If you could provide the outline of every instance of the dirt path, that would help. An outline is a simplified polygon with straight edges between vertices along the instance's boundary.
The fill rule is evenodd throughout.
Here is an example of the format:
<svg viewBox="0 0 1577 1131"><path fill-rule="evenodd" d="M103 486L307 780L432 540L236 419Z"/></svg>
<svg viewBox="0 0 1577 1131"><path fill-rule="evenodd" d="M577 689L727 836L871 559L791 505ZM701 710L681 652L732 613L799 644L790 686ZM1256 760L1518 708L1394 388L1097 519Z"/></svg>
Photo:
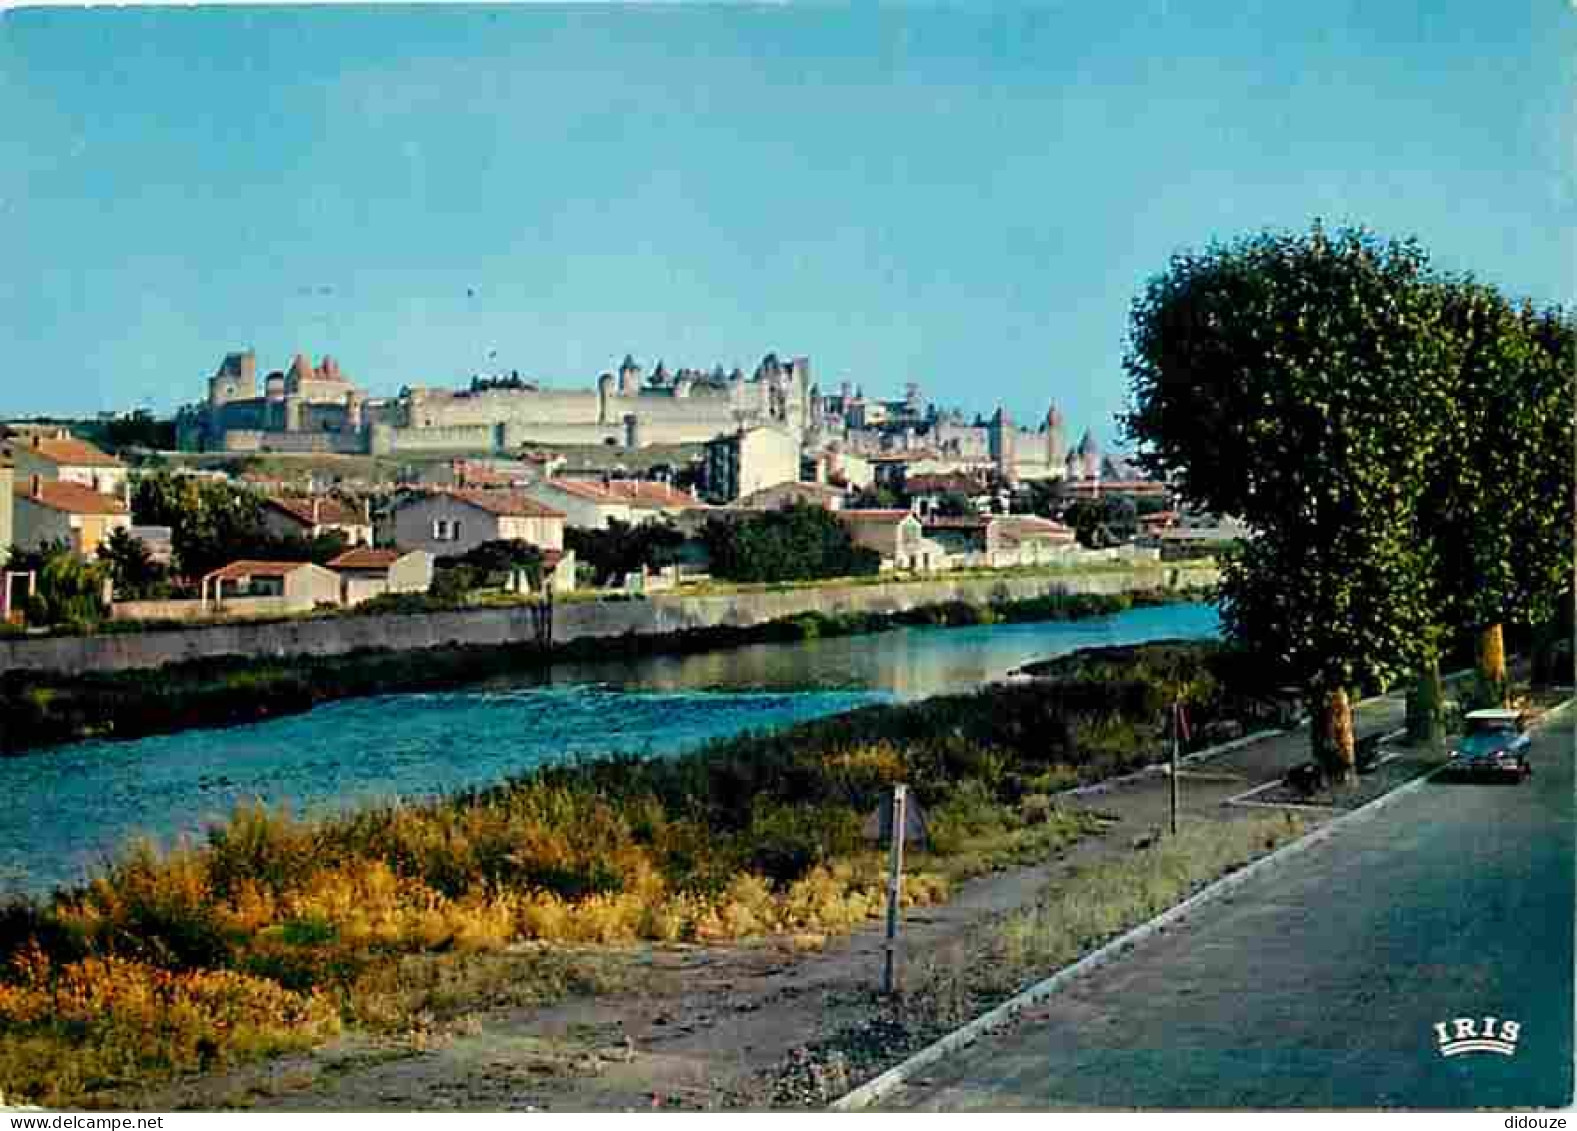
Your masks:
<svg viewBox="0 0 1577 1131"><path fill-rule="evenodd" d="M848 937L829 939L821 951L801 953L787 939L732 946L663 945L594 952L617 988L544 1007L483 1007L427 1038L383 1041L352 1034L313 1052L190 1079L118 1099L146 1110L235 1107L259 1110L608 1110L663 1108L764 1108L782 1100L774 1086L802 1060L805 1047L877 1015L883 932L876 922ZM1097 810L1113 819L1102 835L1087 838L1040 865L1009 869L967 883L948 904L908 915L904 924L905 958L910 967L945 959L1000 915L1030 903L1072 866L1131 853L1166 822L1169 790L1165 774L1146 774L1092 793L1062 797L1061 804ZM1180 780L1185 822L1234 820L1256 811L1222 803L1308 758L1308 733L1297 729L1191 765ZM1403 707L1399 697L1372 701L1359 708L1359 731L1372 734L1396 727ZM831 1094L858 1080L829 1079L824 1086ZM1335 813L1316 809L1301 814L1313 824ZM477 958L508 966L510 954Z"/></svg>

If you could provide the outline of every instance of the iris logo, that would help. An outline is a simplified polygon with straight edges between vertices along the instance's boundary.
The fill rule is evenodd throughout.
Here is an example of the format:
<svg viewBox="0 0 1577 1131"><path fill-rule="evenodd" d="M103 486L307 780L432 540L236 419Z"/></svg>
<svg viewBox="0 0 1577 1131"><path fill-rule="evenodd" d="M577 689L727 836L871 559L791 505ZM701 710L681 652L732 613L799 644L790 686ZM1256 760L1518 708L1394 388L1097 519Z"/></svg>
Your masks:
<svg viewBox="0 0 1577 1131"><path fill-rule="evenodd" d="M1492 1053L1509 1057L1515 1054L1520 1033L1520 1023L1487 1016L1482 1018L1456 1018L1449 1022L1435 1022L1433 1027L1437 1040L1437 1050L1444 1058L1475 1053Z"/></svg>

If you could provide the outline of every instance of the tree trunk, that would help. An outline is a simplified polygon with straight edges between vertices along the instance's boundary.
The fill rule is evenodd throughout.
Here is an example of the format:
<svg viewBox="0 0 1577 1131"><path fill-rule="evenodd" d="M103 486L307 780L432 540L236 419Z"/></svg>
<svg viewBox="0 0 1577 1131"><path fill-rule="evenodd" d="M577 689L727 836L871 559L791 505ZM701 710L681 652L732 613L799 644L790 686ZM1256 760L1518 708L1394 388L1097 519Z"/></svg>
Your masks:
<svg viewBox="0 0 1577 1131"><path fill-rule="evenodd" d="M1444 694L1438 655L1431 655L1420 667L1416 675L1414 686L1409 691L1406 701L1406 723L1409 743L1416 747L1436 747L1444 739L1444 720L1443 716Z"/></svg>
<svg viewBox="0 0 1577 1131"><path fill-rule="evenodd" d="M1349 785L1356 783L1355 738L1351 701L1346 688L1338 687L1322 693L1311 726L1317 759L1325 770L1328 777L1334 784Z"/></svg>
<svg viewBox="0 0 1577 1131"><path fill-rule="evenodd" d="M1495 702L1504 707L1507 693L1507 674L1502 625L1498 623L1482 627L1478 642L1478 670Z"/></svg>

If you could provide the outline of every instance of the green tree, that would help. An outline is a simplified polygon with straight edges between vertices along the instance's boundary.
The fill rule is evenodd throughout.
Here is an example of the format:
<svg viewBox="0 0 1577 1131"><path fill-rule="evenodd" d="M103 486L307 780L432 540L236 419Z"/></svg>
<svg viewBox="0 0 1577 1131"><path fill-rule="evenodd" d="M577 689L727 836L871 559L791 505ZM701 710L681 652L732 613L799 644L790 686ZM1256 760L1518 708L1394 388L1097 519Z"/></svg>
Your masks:
<svg viewBox="0 0 1577 1131"><path fill-rule="evenodd" d="M104 615L103 584L108 572L102 564L85 562L63 542L53 542L36 547L14 549L7 569L34 572L35 590L25 609L28 621L35 624L89 629L98 623Z"/></svg>
<svg viewBox="0 0 1577 1131"><path fill-rule="evenodd" d="M1074 529L1078 542L1085 547L1098 548L1119 544L1132 538L1138 531L1136 506L1128 497L1110 495L1095 499L1077 500L1065 508L1061 521Z"/></svg>
<svg viewBox="0 0 1577 1131"><path fill-rule="evenodd" d="M712 574L726 579L748 582L772 582L873 574L880 569L880 556L876 551L854 545L845 525L832 513L821 508L800 503L736 520L711 519L701 534L710 552Z"/></svg>
<svg viewBox="0 0 1577 1131"><path fill-rule="evenodd" d="M99 549L99 556L113 580L115 594L123 600L140 599L155 596L167 588L165 570L153 560L147 544L124 528L117 528Z"/></svg>
<svg viewBox="0 0 1577 1131"><path fill-rule="evenodd" d="M485 542L458 556L441 558L439 563L448 571L460 567L470 571L469 576L474 587L500 583L516 572L524 572L531 587L536 590L541 584L543 563L542 549L521 539L500 539Z"/></svg>
<svg viewBox="0 0 1577 1131"><path fill-rule="evenodd" d="M1227 637L1275 657L1301 682L1319 725L1312 727L1316 754L1343 777L1352 777L1354 760L1350 691L1362 685L1387 685L1415 662L1435 619L1429 598L1433 551L1419 529L1418 502L1449 417L1452 382L1439 293L1423 252L1415 242L1384 241L1361 229L1327 234L1317 223L1309 234L1260 234L1177 257L1133 305L1125 367L1131 379L1126 431L1140 445L1140 464L1172 481L1180 495L1213 511L1242 516L1258 534L1225 567L1219 600Z"/></svg>
<svg viewBox="0 0 1577 1131"><path fill-rule="evenodd" d="M975 517L978 513L977 508L970 498L960 492L948 491L938 498L932 513L939 517Z"/></svg>
<svg viewBox="0 0 1577 1131"><path fill-rule="evenodd" d="M685 539L683 534L666 521L655 521L637 524L611 520L604 529L572 527L565 531L566 547L576 554L577 560L591 566L597 585L604 585L647 567L661 568L675 563Z"/></svg>
<svg viewBox="0 0 1577 1131"><path fill-rule="evenodd" d="M163 472L141 478L133 495L133 512L141 522L171 527L172 548L178 572L193 581L210 571L240 559L307 561L323 564L344 551L348 544L343 534L331 531L311 537L272 534L264 524L262 499L254 492L228 483L178 478Z"/></svg>
<svg viewBox="0 0 1577 1131"><path fill-rule="evenodd" d="M1533 628L1536 646L1547 648L1562 596L1570 586L1572 555L1572 511L1573 469L1570 457L1573 419L1572 326L1561 309L1516 308L1493 288L1469 279L1449 279L1440 283L1445 322L1453 348L1451 375L1455 386L1444 440L1431 463L1431 478L1421 503L1425 527L1438 552L1433 599L1440 612L1441 628L1427 643L1409 719L1410 733L1421 740L1439 737L1439 655L1451 625L1474 636L1481 684L1495 701L1506 701L1505 625Z"/></svg>

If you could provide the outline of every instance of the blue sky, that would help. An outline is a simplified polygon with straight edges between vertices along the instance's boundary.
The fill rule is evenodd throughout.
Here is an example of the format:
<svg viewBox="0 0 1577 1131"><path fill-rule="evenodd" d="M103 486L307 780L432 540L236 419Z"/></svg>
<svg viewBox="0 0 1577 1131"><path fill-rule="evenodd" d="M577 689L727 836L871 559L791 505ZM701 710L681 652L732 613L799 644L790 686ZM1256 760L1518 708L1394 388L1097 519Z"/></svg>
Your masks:
<svg viewBox="0 0 1577 1131"><path fill-rule="evenodd" d="M1120 366L1130 300L1176 250L1262 228L1363 222L1385 234L1417 235L1443 268L1474 271L1514 293L1552 301L1573 299L1572 73L1577 17L1559 0L1435 3L1083 0L1064 4L407 7L10 10L0 21L0 415L172 406L194 398L227 349L255 346L262 369L283 368L296 350L334 354L352 377L380 394L510 367L556 386L586 387L630 350L646 363L752 366L766 351L808 355L824 387L845 377L887 396L913 378L941 402L1038 418L1051 401L1109 443L1126 385Z"/></svg>

